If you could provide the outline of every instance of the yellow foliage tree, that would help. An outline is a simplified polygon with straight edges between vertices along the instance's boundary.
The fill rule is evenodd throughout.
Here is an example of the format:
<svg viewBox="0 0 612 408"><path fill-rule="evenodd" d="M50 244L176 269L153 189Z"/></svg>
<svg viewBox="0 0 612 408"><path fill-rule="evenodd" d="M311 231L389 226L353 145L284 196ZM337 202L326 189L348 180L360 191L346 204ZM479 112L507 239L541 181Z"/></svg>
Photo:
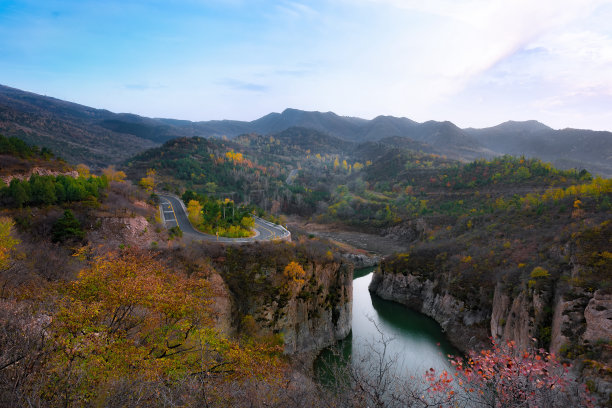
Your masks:
<svg viewBox="0 0 612 408"><path fill-rule="evenodd" d="M241 225L246 229L250 229L254 227L254 219L251 217L246 216L241 219Z"/></svg>
<svg viewBox="0 0 612 408"><path fill-rule="evenodd" d="M151 193L154 191L155 187L155 177L156 171L153 169L148 169L146 173L147 175L139 181L139 185L143 188L148 192Z"/></svg>
<svg viewBox="0 0 612 408"><path fill-rule="evenodd" d="M187 208L188 217L191 223L195 226L201 225L202 220L202 211L203 207L198 200L189 200Z"/></svg>
<svg viewBox="0 0 612 408"><path fill-rule="evenodd" d="M102 170L103 175L110 181L121 182L125 182L126 176L125 172L116 170L115 165L111 165L106 168Z"/></svg>
<svg viewBox="0 0 612 408"><path fill-rule="evenodd" d="M209 307L211 296L208 283L198 271L188 275L176 271L168 272L168 267L145 252L130 250L105 255L94 259L91 266L81 271L76 281L65 284L56 312L49 327L49 352L42 369L50 380L46 382L43 398L48 406L90 406L93 398L101 394L114 382L127 378L159 378L165 381L201 375L212 381L271 378L282 369L280 360L276 356L280 347L266 344L241 345L227 339L214 330Z"/></svg>
<svg viewBox="0 0 612 408"><path fill-rule="evenodd" d="M87 165L83 164L78 164L76 167L76 169L80 177L88 178L90 175L90 169Z"/></svg>
<svg viewBox="0 0 612 408"><path fill-rule="evenodd" d="M298 284L302 284L306 281L304 279L306 274L304 270L300 264L292 260L284 269L284 276L292 280Z"/></svg>
<svg viewBox="0 0 612 408"><path fill-rule="evenodd" d="M0 217L0 271L5 270L9 265L10 259L10 255L12 248L20 242L16 239L12 235L14 225L14 221L7 217Z"/></svg>
<svg viewBox="0 0 612 408"><path fill-rule="evenodd" d="M237 164L238 164L242 163L244 159L242 153L234 152L233 150L229 150L231 151L226 152L226 155L227 159Z"/></svg>

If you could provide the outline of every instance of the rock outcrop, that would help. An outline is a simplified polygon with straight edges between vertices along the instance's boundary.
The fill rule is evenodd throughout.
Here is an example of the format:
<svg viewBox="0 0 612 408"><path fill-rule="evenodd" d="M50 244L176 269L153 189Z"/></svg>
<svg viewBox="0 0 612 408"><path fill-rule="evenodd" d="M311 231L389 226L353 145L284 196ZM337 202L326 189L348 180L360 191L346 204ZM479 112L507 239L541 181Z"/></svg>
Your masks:
<svg viewBox="0 0 612 408"><path fill-rule="evenodd" d="M24 173L5 175L7 176L1 176L0 178L6 185L10 184L11 180L15 179L22 180L27 180L34 174L42 176L54 176L63 175L71 177L76 178L78 177L78 173L76 170L63 172L51 170L46 168L38 167L33 167L28 171Z"/></svg>
<svg viewBox="0 0 612 408"><path fill-rule="evenodd" d="M521 291L513 300L504 290L504 284L498 283L495 288L492 306L492 310L490 322L490 331L492 338L498 341L514 341L517 348L521 350L528 349L534 346L543 346L534 343L533 339L539 336L538 330L544 325L547 327L547 342L550 335L550 326L548 326L550 316L546 313L549 304L548 302L548 293L535 290Z"/></svg>
<svg viewBox="0 0 612 408"><path fill-rule="evenodd" d="M600 290L595 292L584 311L584 316L586 323L586 329L583 337L585 341L593 342L602 341L609 341L612 337L612 294L606 294Z"/></svg>
<svg viewBox="0 0 612 408"><path fill-rule="evenodd" d="M143 248L149 248L153 242L161 240L160 235L154 232L154 228L143 216L133 215L134 216L116 217L103 217L99 218L96 225L91 225L91 230L88 234L88 240L96 244L100 253L109 248L116 248L122 245Z"/></svg>
<svg viewBox="0 0 612 408"><path fill-rule="evenodd" d="M488 334L484 326L490 316L487 311L477 310L470 310L464 302L456 298L449 293L439 291L439 283L434 281L410 274L400 274L386 273L383 266L374 273L369 290L381 298L394 301L405 305L435 319L449 336L449 340L457 347L463 350L467 350L485 342Z"/></svg>
<svg viewBox="0 0 612 408"><path fill-rule="evenodd" d="M353 265L338 256L334 257L307 243L300 245L280 243L260 243L216 249L217 256L213 257L215 268L221 275L228 289L232 307L232 326L239 335L245 334L256 337L282 337L285 353L290 354L300 354L318 351L347 336L351 330L352 312L352 291Z"/></svg>
<svg viewBox="0 0 612 408"><path fill-rule="evenodd" d="M366 268L375 266L381 263L381 257L376 255L370 255L354 253L345 253L341 255L346 259L353 264L355 269Z"/></svg>
<svg viewBox="0 0 612 408"><path fill-rule="evenodd" d="M285 305L275 301L270 304L263 304L254 311L254 318L262 323L263 331L282 333L286 353L291 354L320 350L331 345L347 336L351 330L352 312L352 282L353 268L348 264L315 265L305 272L310 276L307 281L300 285L292 287L287 293L289 297Z"/></svg>

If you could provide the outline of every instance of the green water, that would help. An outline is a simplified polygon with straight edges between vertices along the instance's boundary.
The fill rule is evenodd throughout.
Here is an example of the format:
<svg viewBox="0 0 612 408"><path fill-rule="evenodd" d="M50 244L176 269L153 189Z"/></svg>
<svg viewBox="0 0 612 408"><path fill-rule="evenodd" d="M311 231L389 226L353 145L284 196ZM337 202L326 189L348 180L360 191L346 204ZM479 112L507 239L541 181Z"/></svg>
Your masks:
<svg viewBox="0 0 612 408"><path fill-rule="evenodd" d="M336 363L341 360L337 354L343 354L345 364L352 360L351 356L372 352L371 346L380 351L382 347L380 343L381 335L379 331L387 338L392 338L386 349L387 358L396 362L400 370L408 376L421 377L431 366L437 370L451 368L446 355L459 353L452 346L438 324L432 319L395 302L387 301L370 294L368 288L374 268L363 268L355 271L353 285L352 333L347 338L339 343L334 350L324 350L315 362L315 372L319 380L326 383L330 375L326 368L332 362Z"/></svg>

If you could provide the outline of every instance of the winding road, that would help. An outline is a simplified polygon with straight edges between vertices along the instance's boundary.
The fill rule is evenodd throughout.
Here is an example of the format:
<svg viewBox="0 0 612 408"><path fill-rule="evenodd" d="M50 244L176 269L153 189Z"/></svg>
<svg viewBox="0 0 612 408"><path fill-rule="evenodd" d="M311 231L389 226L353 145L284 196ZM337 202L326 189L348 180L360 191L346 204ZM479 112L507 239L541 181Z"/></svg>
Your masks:
<svg viewBox="0 0 612 408"><path fill-rule="evenodd" d="M164 193L157 193L160 198L160 212L167 228L171 228L177 226L182 230L183 235L193 239L215 242L232 243L245 243L259 241L284 240L290 240L291 236L290 232L282 226L275 224L257 217L253 217L255 222L255 235L247 238L234 238L220 237L203 233L195 229L190 222L187 216L184 204L178 197Z"/></svg>

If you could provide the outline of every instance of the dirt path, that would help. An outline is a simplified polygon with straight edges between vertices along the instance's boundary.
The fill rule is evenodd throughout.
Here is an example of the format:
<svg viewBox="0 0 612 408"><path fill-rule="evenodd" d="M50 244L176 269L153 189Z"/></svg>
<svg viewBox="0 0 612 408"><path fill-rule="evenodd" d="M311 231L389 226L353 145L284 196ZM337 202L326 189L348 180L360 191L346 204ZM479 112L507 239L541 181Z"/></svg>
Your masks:
<svg viewBox="0 0 612 408"><path fill-rule="evenodd" d="M311 234L315 236L330 239L344 243L356 248L364 250L380 256L385 256L397 252L405 252L408 248L408 244L378 235L354 231L350 231L344 230L337 226L324 224L313 223L298 217L289 217L287 221L287 226L294 236L305 235Z"/></svg>

